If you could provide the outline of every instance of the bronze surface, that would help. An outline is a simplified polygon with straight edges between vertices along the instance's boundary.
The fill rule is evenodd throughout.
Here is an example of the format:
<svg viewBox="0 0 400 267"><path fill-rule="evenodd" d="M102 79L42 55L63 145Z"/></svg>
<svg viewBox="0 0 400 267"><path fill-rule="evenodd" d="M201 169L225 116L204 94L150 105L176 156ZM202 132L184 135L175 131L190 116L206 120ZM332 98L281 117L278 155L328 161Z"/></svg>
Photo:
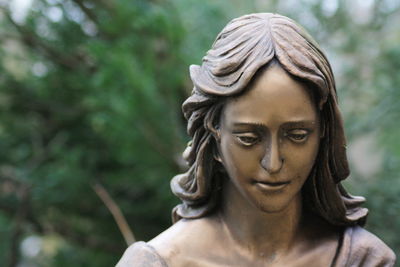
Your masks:
<svg viewBox="0 0 400 267"><path fill-rule="evenodd" d="M188 132L192 139L183 155L189 166L188 171L174 177L171 183L172 190L183 202L173 210L174 225L147 243L136 243L127 250L117 266L309 266L394 266L395 255L380 239L362 228L368 211L360 206L365 200L361 197L353 197L346 192L341 183L349 174L342 118L338 106L333 74L327 59L315 41L296 23L290 19L276 14L261 13L247 15L233 20L224 28L204 58L201 66L190 66L190 73L194 86L193 94L183 103L183 110L188 122Z"/></svg>

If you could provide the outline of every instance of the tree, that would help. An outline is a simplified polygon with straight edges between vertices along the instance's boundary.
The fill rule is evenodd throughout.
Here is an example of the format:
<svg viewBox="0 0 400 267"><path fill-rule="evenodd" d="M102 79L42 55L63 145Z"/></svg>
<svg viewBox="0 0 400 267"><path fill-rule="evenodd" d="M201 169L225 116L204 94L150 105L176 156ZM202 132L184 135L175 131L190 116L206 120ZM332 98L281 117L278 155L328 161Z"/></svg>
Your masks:
<svg viewBox="0 0 400 267"><path fill-rule="evenodd" d="M19 244L26 236L35 235L57 239L58 249L47 262L45 254L40 260L51 266L87 265L88 258L93 266L109 266L115 263L126 246L111 215L93 190L93 184L102 184L122 210L139 240L153 236L170 223L168 212L176 202L169 190L169 179L181 169L178 156L185 142L184 129L180 112L180 103L187 92L184 88L185 67L179 53L184 31L175 8L171 4L143 1L77 1L35 1L24 23L15 21L7 7L3 7L3 25L6 30L2 39L1 110L2 127L0 145L2 149L0 173L1 181L1 221L5 228L2 259L8 258L9 266L15 266L19 256Z"/></svg>
<svg viewBox="0 0 400 267"><path fill-rule="evenodd" d="M367 227L381 237L396 251L400 251L400 244L394 234L400 231L398 174L400 166L399 128L396 123L400 115L397 71L400 60L399 33L395 22L400 16L400 6L393 1L350 1L197 1L193 0L153 1L34 0L25 19L18 18L3 1L1 12L0 117L0 230L0 261L15 267L18 261L36 262L42 266L103 266L114 265L127 246L110 212L94 190L103 187L121 210L138 240L148 240L170 225L170 210L179 201L170 193L169 180L185 168L180 156L188 140L185 131L186 124L179 107L192 88L187 69L190 64L198 64L218 32L231 19L245 13L271 11L292 17L307 28L327 53L336 75L340 99L345 116L350 148L358 136L373 133L382 151L383 164L373 176L365 178L356 170L348 186L352 192L366 196L371 213ZM43 248L36 253L31 247ZM20 255L20 245L26 253Z"/></svg>

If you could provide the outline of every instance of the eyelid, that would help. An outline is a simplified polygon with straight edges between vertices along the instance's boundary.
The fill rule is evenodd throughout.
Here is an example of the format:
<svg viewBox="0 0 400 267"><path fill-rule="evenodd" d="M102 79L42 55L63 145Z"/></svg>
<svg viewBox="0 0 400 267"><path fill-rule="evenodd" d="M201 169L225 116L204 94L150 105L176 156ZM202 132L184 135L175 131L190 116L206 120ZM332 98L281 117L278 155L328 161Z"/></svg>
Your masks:
<svg viewBox="0 0 400 267"><path fill-rule="evenodd" d="M292 142L297 143L303 143L307 140L309 136L312 132L312 129L298 128L294 129L291 129L285 132L284 135L285 137L289 138ZM296 138L296 137L300 137L301 138Z"/></svg>
<svg viewBox="0 0 400 267"><path fill-rule="evenodd" d="M256 144L260 141L260 137L256 133L250 132L243 132L239 133L234 133L235 136L238 141L241 145L248 146L248 147ZM247 138L254 139L254 140L247 142L242 139Z"/></svg>
<svg viewBox="0 0 400 267"><path fill-rule="evenodd" d="M232 133L235 135L247 136L251 136L258 137L258 134L252 131L233 131Z"/></svg>
<svg viewBox="0 0 400 267"><path fill-rule="evenodd" d="M310 129L302 128L297 128L295 129L291 129L287 130L287 132L294 133L309 133L307 134L311 133L311 130Z"/></svg>

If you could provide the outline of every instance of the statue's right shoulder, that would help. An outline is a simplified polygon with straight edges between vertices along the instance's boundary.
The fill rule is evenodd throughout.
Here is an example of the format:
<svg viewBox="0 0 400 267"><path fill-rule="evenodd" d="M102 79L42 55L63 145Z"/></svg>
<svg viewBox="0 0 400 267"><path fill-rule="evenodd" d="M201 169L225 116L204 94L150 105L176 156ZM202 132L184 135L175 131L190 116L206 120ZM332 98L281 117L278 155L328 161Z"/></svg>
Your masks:
<svg viewBox="0 0 400 267"><path fill-rule="evenodd" d="M378 237L359 226L355 226L346 228L338 249L335 266L351 266L380 267L391 267L395 266L396 256L392 250L381 240Z"/></svg>
<svg viewBox="0 0 400 267"><path fill-rule="evenodd" d="M136 242L129 247L125 252L120 260L115 267L169 267L164 260L157 252L153 247L149 245L145 242Z"/></svg>

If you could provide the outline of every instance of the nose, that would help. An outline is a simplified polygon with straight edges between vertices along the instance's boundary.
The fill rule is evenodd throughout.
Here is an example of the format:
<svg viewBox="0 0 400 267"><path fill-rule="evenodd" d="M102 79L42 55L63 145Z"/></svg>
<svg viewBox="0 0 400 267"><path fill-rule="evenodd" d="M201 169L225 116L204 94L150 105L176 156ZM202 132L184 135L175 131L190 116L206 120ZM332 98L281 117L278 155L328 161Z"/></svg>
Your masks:
<svg viewBox="0 0 400 267"><path fill-rule="evenodd" d="M278 138L271 138L267 145L265 149L265 152L262 159L261 160L261 165L267 172L271 174L278 173L281 169L283 165L283 159L280 154L279 143L279 142Z"/></svg>

